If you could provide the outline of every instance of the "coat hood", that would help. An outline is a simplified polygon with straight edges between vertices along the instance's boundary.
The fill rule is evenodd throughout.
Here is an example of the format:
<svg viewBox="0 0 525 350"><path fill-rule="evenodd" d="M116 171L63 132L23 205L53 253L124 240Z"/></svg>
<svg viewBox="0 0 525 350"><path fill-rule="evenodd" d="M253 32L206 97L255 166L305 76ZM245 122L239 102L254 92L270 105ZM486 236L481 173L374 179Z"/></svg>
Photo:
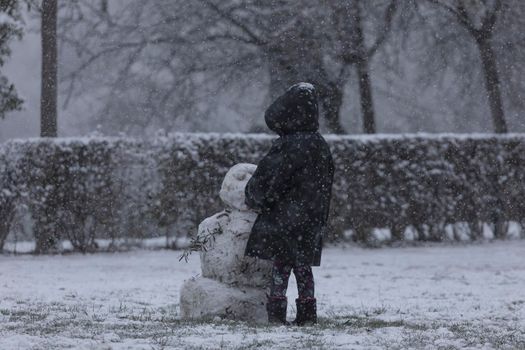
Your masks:
<svg viewBox="0 0 525 350"><path fill-rule="evenodd" d="M314 86L308 83L299 83L290 87L285 93L275 100L265 113L265 120L269 129L280 135L298 132L311 131L309 132L317 131L319 127L318 116L318 108L317 95Z"/></svg>

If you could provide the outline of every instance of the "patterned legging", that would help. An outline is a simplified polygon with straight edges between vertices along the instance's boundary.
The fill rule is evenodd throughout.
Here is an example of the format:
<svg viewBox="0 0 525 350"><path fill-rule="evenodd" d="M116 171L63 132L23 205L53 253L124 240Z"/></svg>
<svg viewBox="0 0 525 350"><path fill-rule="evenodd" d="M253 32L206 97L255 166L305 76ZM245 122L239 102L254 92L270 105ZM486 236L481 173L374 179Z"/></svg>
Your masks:
<svg viewBox="0 0 525 350"><path fill-rule="evenodd" d="M314 282L312 270L310 266L291 266L278 261L273 262L272 277L270 285L270 297L275 298L285 298L288 286L288 282L292 269L295 276L297 283L299 299L314 299Z"/></svg>

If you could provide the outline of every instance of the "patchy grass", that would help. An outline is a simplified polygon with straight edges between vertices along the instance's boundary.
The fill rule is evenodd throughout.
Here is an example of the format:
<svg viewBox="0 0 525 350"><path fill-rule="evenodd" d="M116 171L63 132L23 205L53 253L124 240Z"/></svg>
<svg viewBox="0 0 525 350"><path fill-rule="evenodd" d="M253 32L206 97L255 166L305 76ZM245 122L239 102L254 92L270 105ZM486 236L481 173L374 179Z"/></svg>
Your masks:
<svg viewBox="0 0 525 350"><path fill-rule="evenodd" d="M178 305L180 287L185 280L200 273L199 257L191 257L189 263L178 263L180 253L167 251L108 254L81 256L72 255L47 257L0 257L0 349L38 350L65 349L95 350L240 349L463 349L525 349L525 303L522 292L525 281L523 262L525 243L519 241L489 245L369 250L355 249L326 249L322 268L314 270L319 313L319 324L307 327L258 325L211 318L195 321L181 320ZM296 298L296 285L292 277L289 292L289 300ZM295 306L292 301L289 305L289 319L294 317Z"/></svg>
<svg viewBox="0 0 525 350"><path fill-rule="evenodd" d="M51 304L22 304L13 309L1 309L0 314L4 317L0 329L2 335L16 334L21 337L38 337L47 340L39 343L39 349L49 350L59 348L51 339L68 338L83 349L89 349L91 344L108 345L107 349L119 349L118 344L146 344L148 349L258 349L332 349L337 348L346 349L348 345L354 348L417 349L436 343L436 349L478 348L484 346L496 349L525 349L525 331L517 326L488 325L483 322L461 322L449 324L437 322L427 323L416 323L401 319L382 319L383 315L392 314L387 307L362 310L357 313L327 317L320 317L317 325L305 327L257 325L226 320L205 320L193 321L180 319L174 307L165 308L139 307L122 304L108 308L98 305L55 303Z"/></svg>

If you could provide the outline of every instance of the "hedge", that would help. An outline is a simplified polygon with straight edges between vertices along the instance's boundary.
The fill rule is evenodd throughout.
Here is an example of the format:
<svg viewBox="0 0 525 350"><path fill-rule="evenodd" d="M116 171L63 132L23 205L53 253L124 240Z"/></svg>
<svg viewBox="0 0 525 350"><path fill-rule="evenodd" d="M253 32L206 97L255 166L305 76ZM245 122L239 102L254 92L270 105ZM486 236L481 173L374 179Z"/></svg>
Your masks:
<svg viewBox="0 0 525 350"><path fill-rule="evenodd" d="M217 134L179 134L153 140L122 138L48 139L15 140L0 145L0 246L5 241L20 211L31 216L38 252L52 251L59 239L69 239L76 249L84 252L97 250L95 238L125 239L191 234L202 219L222 209L218 194L222 178L230 167L239 162L257 163L270 148L273 137L266 135ZM345 232L352 232L356 241L370 241L373 228L389 228L393 241L405 239L409 228L415 235L415 239L440 241L451 237L447 228L466 227L469 238L481 238L483 225L493 225L496 238L505 237L508 222L524 223L525 216L525 135L417 135L327 136L336 166L330 227L332 240Z"/></svg>

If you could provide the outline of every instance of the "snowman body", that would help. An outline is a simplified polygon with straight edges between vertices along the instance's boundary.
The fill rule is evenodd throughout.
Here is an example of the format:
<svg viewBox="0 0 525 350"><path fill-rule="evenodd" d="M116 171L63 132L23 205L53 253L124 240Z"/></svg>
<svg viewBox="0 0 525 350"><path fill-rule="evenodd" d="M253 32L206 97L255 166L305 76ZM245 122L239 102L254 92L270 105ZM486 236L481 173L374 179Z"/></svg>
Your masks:
<svg viewBox="0 0 525 350"><path fill-rule="evenodd" d="M221 188L220 197L228 208L206 219L198 227L198 240L205 243L200 253L202 276L186 281L181 290L181 313L183 318L211 318L218 317L245 321L260 322L265 322L267 318L265 309L266 295L266 288L271 272L271 264L267 261L243 256L251 229L258 215L247 208L244 202L244 189L247 182L257 167L251 164L238 164L229 171L224 180Z"/></svg>

